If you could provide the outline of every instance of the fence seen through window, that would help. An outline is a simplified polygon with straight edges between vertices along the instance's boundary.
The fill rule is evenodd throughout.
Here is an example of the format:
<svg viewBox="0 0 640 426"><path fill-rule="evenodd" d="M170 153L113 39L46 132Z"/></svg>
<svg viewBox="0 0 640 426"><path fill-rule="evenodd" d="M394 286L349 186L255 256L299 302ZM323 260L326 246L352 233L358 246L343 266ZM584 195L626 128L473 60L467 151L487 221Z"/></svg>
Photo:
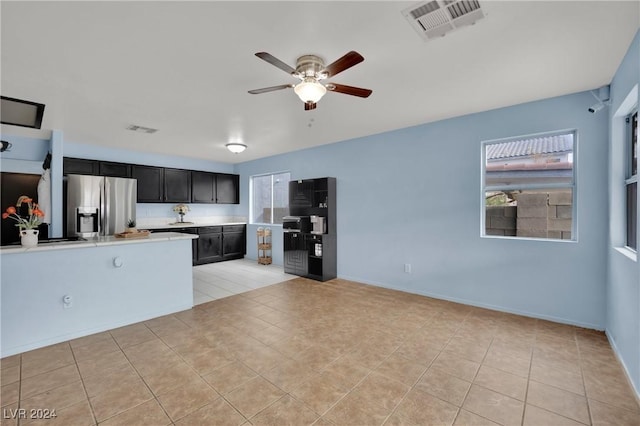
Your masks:
<svg viewBox="0 0 640 426"><path fill-rule="evenodd" d="M574 155L576 135L574 131L571 131L498 141L488 141L483 144L484 163L483 168L484 236L535 238L566 240L575 240L574 217L575 182Z"/></svg>
<svg viewBox="0 0 640 426"><path fill-rule="evenodd" d="M251 223L264 224L282 224L282 218L288 214L288 186L290 179L290 172L282 172L282 173L254 176L251 179Z"/></svg>

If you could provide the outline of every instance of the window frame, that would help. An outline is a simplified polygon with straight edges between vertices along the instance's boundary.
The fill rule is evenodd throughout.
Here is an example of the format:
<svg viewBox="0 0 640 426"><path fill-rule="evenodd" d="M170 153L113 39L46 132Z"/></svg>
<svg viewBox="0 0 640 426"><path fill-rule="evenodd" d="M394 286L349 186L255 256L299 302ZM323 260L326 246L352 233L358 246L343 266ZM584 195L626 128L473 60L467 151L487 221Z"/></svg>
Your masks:
<svg viewBox="0 0 640 426"><path fill-rule="evenodd" d="M637 151L638 147L637 141L638 137L638 107L637 105L626 115L625 138L625 146L624 151L626 172L625 173L624 197L625 203L625 248L637 254L638 237L637 230L637 209L638 205L637 200L637 194L636 194L634 206L630 207L628 203L628 190L631 185L635 184L637 193L638 179ZM630 231L634 232L635 246L630 245ZM636 149L636 159L635 170L633 170L634 148ZM635 216L632 218L635 225L631 225L630 216ZM635 117L636 124L634 128L633 118ZM635 215L631 214L635 209ZM636 140L634 145L634 136Z"/></svg>
<svg viewBox="0 0 640 426"><path fill-rule="evenodd" d="M275 208L274 205L274 175L287 174L289 175L289 181L286 182L288 192L288 183L291 179L291 172L287 170L284 171L281 171L251 175L249 179L249 224L256 225L283 226L281 223L273 223L274 217L273 212L271 216L271 223L267 222L256 222L254 216L254 178L262 178L270 175L271 181L271 201L270 203L272 213ZM287 210L289 207L287 198L287 200Z"/></svg>
<svg viewBox="0 0 640 426"><path fill-rule="evenodd" d="M481 141L480 202L481 207L480 224L480 234L481 238L499 239L520 241L524 240L567 243L578 243L578 216L577 212L578 198L578 173L579 163L578 158L579 134L576 128L528 134L497 139L485 140ZM514 236L491 235L486 233L486 192L491 191L515 190L523 190L566 189L571 190L572 196L571 239L566 239ZM487 185L485 180L486 176L486 163L487 146L495 144L506 143L514 141L544 137L556 136L566 134L573 134L572 163L572 179L571 183L544 183L509 185Z"/></svg>

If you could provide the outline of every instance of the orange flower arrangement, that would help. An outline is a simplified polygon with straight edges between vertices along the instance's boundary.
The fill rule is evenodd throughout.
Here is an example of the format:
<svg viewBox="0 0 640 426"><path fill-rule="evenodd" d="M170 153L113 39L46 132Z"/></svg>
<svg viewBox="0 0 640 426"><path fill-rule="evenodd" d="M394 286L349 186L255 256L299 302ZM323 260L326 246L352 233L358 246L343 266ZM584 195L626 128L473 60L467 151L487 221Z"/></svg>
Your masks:
<svg viewBox="0 0 640 426"><path fill-rule="evenodd" d="M33 229L38 227L41 223L41 218L44 217L44 213L39 208L37 204L30 197L23 195L18 198L15 208L14 206L8 207L2 215L3 219L11 218L17 222L16 226L20 229ZM25 218L18 214L17 208L21 209L23 203L27 205L28 209L28 217Z"/></svg>

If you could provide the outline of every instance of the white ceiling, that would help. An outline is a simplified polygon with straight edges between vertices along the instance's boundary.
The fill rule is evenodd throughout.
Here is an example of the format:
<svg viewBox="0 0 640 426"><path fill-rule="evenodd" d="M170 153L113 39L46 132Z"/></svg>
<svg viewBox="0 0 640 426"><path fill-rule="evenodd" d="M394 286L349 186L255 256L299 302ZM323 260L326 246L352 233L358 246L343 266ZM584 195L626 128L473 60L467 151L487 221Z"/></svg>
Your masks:
<svg viewBox="0 0 640 426"><path fill-rule="evenodd" d="M640 24L639 1L584 1L479 1L487 16L474 25L425 43L400 13L418 2L390 1L288 1L113 2L1 1L1 95L46 103L43 129L61 129L66 141L235 163L447 118L595 88L609 84ZM294 67L297 56L316 53L330 63L352 49L362 54L366 60L328 81L373 89L373 94L367 99L329 92L314 111L306 111L291 89L251 96L248 90L298 81L253 54L263 50ZM243 154L230 154L223 145L239 139L249 146ZM130 123L160 129L152 136L124 130ZM36 136L36 132L3 125L3 130Z"/></svg>

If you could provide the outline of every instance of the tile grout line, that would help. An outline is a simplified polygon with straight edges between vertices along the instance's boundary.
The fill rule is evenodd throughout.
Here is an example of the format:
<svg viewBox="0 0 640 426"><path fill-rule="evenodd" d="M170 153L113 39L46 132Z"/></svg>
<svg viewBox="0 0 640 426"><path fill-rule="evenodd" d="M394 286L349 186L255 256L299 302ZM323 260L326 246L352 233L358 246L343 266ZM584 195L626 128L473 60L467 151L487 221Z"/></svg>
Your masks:
<svg viewBox="0 0 640 426"><path fill-rule="evenodd" d="M23 359L22 354L20 354L19 363L19 384L18 399L18 403L17 407L20 408L22 403L22 377ZM21 420L19 415L16 424L18 426L20 426Z"/></svg>
<svg viewBox="0 0 640 426"><path fill-rule="evenodd" d="M587 406L587 410L590 424L593 426L594 422L592 414L592 409L591 405L590 400L587 394L586 385L582 360L582 352L579 344L579 340L577 334L575 336L576 345L578 353L578 360L580 368L580 376L581 376L585 399Z"/></svg>
<svg viewBox="0 0 640 426"><path fill-rule="evenodd" d="M86 397L86 401L89 406L95 425L99 424L98 423L97 418L94 409L87 391L83 376L80 370L74 349L69 340L69 349L72 355L76 369L80 378L84 392Z"/></svg>
<svg viewBox="0 0 640 426"><path fill-rule="evenodd" d="M462 320L460 324L451 335L446 342L438 352L438 353L431 361L425 370L410 387L408 391L404 395L388 416L384 420L383 424L387 422L393 414L395 414L397 409L402 403L406 398L409 393L415 389L415 386L429 370L432 366L434 361L438 358L444 349L450 342L460 328L464 320ZM429 321L430 321L438 314L435 314L422 326L419 328L421 329L428 325ZM457 407L457 411L452 423L452 425L461 410L461 406ZM445 401L438 397L434 396L434 397L450 404L448 401ZM468 315L468 312L465 316L465 320ZM398 415L403 418L399 413Z"/></svg>
<svg viewBox="0 0 640 426"><path fill-rule="evenodd" d="M130 366L131 366L147 389L151 394L158 405L162 410L170 421L173 426L174 422L158 399L157 395L153 392L140 372L133 364L124 350L118 342L116 338L112 335L110 330L109 334L120 350ZM103 421L113 418L141 405L151 400L146 400L135 406L131 407L104 420ZM157 338L161 340L149 326L143 321L142 324ZM142 344L146 342L142 342L137 344ZM129 347L136 346L137 345L132 345ZM168 348L172 349L171 347Z"/></svg>
<svg viewBox="0 0 640 426"><path fill-rule="evenodd" d="M527 380L524 398L523 412L521 418L521 425L524 425L524 421L527 410L527 404L529 389L531 378L531 371L533 367L533 361L534 355L536 348L537 338L538 336L537 319L535 323L536 325L534 338L533 345L529 359L529 367L527 375Z"/></svg>
<svg viewBox="0 0 640 426"><path fill-rule="evenodd" d="M175 354L193 371L210 387L236 411L247 421L249 420L240 412L238 408L234 405L221 393L214 387L196 370L183 358L181 354L175 351L174 347L172 347L166 342L153 330L146 324L145 325L148 329ZM151 390L141 374L136 370L136 371L156 400L172 423L173 424L175 423L166 411L164 407L160 402L157 395ZM234 361L240 362L248 368L256 373L260 377L259 373L248 366L241 360L234 357ZM179 318L175 318L191 329L194 328ZM193 412L200 410L211 403L208 403ZM171 317L176 317L172 313ZM230 350L228 349L225 344L225 349ZM178 421L187 416L182 418L175 421ZM133 366L134 370L135 366Z"/></svg>

